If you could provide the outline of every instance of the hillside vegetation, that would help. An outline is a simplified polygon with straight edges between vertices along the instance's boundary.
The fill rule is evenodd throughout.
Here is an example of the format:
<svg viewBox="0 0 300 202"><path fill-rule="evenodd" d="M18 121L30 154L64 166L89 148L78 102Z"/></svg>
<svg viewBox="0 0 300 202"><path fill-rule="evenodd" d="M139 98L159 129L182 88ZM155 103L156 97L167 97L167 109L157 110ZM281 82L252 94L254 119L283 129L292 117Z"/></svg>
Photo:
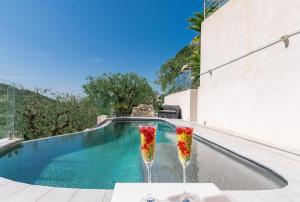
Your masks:
<svg viewBox="0 0 300 202"><path fill-rule="evenodd" d="M85 98L78 98L78 97L66 94L61 94L53 93L48 90L38 90L32 91L21 89L15 89L15 103L12 98L8 99L6 91L11 87L5 84L0 84L1 94L0 98L1 102L0 108L1 120L0 122L3 134L6 126L7 127L12 129L13 120L10 117L14 114L15 124L15 129L25 140L33 139L61 134L74 132L83 130L87 128L95 126L97 115L97 109ZM11 93L8 94L12 96Z"/></svg>
<svg viewBox="0 0 300 202"><path fill-rule="evenodd" d="M101 114L123 116L129 115L134 107L140 104L151 104L158 108L157 92L155 92L146 79L134 73L103 74L93 77L88 77L87 83L83 85L83 89L86 94L86 97L78 97L68 94L64 94L54 93L48 90L37 89L33 91L22 89L15 89L15 102L13 102L12 91L11 87L5 84L0 84L0 119L0 139L5 133L7 127L11 132L14 125L16 131L26 140L34 139L79 131L96 126L96 122L97 116ZM11 92L7 98L7 90L8 88Z"/></svg>

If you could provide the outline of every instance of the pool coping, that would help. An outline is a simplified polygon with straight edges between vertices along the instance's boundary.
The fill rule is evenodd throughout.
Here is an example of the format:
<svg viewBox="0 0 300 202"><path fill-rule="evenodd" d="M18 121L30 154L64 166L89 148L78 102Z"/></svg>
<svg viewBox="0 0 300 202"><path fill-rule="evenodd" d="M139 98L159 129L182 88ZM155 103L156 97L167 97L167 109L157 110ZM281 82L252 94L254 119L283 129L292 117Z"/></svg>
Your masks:
<svg viewBox="0 0 300 202"><path fill-rule="evenodd" d="M300 157L296 155L272 148L262 144L257 143L230 135L225 132L200 125L192 122L174 119L167 119L155 117L131 117L127 118L124 117L120 118L114 118L108 119L104 123L86 131L71 133L53 137L41 138L45 139L63 136L79 134L84 132L96 130L106 126L115 121L134 121L153 120L162 121L173 126L182 123L195 127L195 136L203 139L222 148L239 156L266 168L284 179L288 182L287 186L278 189L268 190L244 190L240 191L236 190L222 190L232 201L240 202L271 202L288 202L299 201L300 197ZM39 201L79 201L85 199L90 199L86 201L97 201L110 202L113 190L97 189L84 189L62 188L34 185L13 181L0 177L0 201L17 201L22 199L22 202Z"/></svg>
<svg viewBox="0 0 300 202"><path fill-rule="evenodd" d="M233 201L250 202L256 201L261 202L298 202L300 198L300 156L280 150L269 146L241 138L228 134L228 132L218 130L188 121L184 121L184 123L194 127L196 136L199 136L206 140L223 148L228 151L254 163L270 171L288 182L285 187L271 190L243 190L239 191L231 190L224 190L225 194ZM175 125L182 121L171 119L167 120Z"/></svg>
<svg viewBox="0 0 300 202"><path fill-rule="evenodd" d="M11 139L7 138L3 138L5 139L1 139L0 144L0 155L4 153L8 150L10 150L10 149L15 147L21 144L23 140L22 138L13 138Z"/></svg>
<svg viewBox="0 0 300 202"><path fill-rule="evenodd" d="M28 140L24 141L24 143L33 142L33 141L49 139L62 137L72 135L80 134L93 131L97 130L97 129L105 127L112 122L112 119L107 119L101 123L101 126L100 124L95 127L91 128L88 128L82 131L74 132L73 133L61 134L53 136L46 137L37 139Z"/></svg>

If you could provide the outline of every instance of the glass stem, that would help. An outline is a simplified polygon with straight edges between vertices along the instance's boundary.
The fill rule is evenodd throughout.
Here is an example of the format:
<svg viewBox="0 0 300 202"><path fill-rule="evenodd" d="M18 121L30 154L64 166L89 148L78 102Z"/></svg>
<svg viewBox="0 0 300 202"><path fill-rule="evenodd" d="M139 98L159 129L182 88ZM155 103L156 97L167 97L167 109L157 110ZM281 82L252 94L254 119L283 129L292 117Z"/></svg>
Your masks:
<svg viewBox="0 0 300 202"><path fill-rule="evenodd" d="M147 163L147 167L148 177L148 183L151 183L151 164L149 163Z"/></svg>
<svg viewBox="0 0 300 202"><path fill-rule="evenodd" d="M148 174L148 183L151 183L151 163L147 163L146 165ZM147 198L146 201L147 202L155 202L155 200L152 195L152 194L149 193Z"/></svg>
<svg viewBox="0 0 300 202"><path fill-rule="evenodd" d="M186 166L184 165L182 165L183 171L183 183L186 183Z"/></svg>

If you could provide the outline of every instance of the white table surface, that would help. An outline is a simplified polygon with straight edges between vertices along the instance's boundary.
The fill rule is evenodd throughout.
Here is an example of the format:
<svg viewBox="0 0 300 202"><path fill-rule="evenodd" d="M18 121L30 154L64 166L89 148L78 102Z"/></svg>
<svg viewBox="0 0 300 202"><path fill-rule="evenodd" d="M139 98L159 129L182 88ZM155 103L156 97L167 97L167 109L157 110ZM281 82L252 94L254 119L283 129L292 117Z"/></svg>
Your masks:
<svg viewBox="0 0 300 202"><path fill-rule="evenodd" d="M177 183L150 183L152 184L144 183L116 183L114 191L112 198L112 202L140 202L142 198L146 197L150 193L160 202L177 202L178 198L183 194L183 184ZM231 202L214 184L210 183L188 183L184 185L184 188L187 193L191 193L196 195L200 198L199 202Z"/></svg>

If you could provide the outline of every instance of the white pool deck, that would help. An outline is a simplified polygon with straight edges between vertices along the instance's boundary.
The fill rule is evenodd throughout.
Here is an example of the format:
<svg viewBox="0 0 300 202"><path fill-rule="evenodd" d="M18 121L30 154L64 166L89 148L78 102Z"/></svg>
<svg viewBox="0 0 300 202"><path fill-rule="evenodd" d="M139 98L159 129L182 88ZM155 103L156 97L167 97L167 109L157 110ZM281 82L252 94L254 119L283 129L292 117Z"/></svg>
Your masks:
<svg viewBox="0 0 300 202"><path fill-rule="evenodd" d="M210 183L188 183L184 184L166 183L117 183L114 189L114 193L111 202L137 201L138 202L142 199L146 197L150 192L154 198L161 202L178 202L184 191L189 195L193 196L197 201L206 202L231 202L214 184Z"/></svg>
<svg viewBox="0 0 300 202"><path fill-rule="evenodd" d="M236 137L233 135L212 129L207 128L191 122L184 122L191 125L195 128L195 134L201 136L207 140L217 144L242 156L252 160L270 169L278 174L288 181L288 185L285 187L280 189L259 191L224 191L224 194L233 202L300 202L300 156L289 153L247 140ZM76 189L68 188L59 188L26 184L9 180L4 178L0 178L0 201L3 202L84 202L111 202L113 190ZM181 120L167 119L163 119L169 122L175 124L181 123ZM3 142L0 142L1 147L5 146Z"/></svg>

